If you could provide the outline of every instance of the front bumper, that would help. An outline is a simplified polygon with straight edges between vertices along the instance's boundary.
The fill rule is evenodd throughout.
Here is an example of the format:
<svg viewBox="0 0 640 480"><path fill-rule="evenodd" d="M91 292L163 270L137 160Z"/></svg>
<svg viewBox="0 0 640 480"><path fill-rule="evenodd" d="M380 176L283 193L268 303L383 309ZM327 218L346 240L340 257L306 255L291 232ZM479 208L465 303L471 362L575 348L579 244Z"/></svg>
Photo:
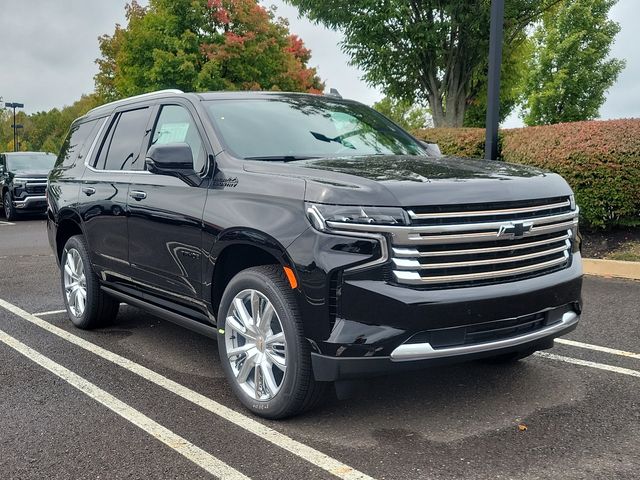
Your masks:
<svg viewBox="0 0 640 480"><path fill-rule="evenodd" d="M376 376L464 362L506 354L514 352L542 350L552 348L554 338L567 334L576 328L579 318L576 312L571 311L564 314L559 324L529 335L516 336L505 340L483 343L470 346L438 349L422 344L413 345L416 349L411 351L411 357L407 356L403 358L389 356L379 357L353 357L345 358L322 355L315 352L311 354L314 374L317 381L326 381L349 380Z"/></svg>
<svg viewBox="0 0 640 480"><path fill-rule="evenodd" d="M581 309L582 266L579 253L575 253L569 267L553 273L520 281L476 287L429 291L396 286L380 281L345 278L341 289L339 315L329 337L319 344L312 355L314 374L318 381L330 381L378 375L399 371L453 363L519 351L531 351L553 347L553 339L569 332L577 326Z"/></svg>
<svg viewBox="0 0 640 480"><path fill-rule="evenodd" d="M47 201L46 196L42 195L43 196L28 196L23 199L19 200L14 200L13 205L16 209L25 210L40 210L44 211L47 207Z"/></svg>

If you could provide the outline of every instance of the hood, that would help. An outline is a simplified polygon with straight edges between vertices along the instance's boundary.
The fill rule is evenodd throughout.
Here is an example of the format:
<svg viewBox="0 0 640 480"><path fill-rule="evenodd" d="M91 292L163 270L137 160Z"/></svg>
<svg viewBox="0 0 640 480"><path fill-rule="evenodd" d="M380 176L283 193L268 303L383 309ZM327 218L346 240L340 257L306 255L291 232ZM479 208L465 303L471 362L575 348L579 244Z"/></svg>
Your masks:
<svg viewBox="0 0 640 480"><path fill-rule="evenodd" d="M497 161L476 160L452 157L382 156L370 156L304 160L285 164L269 162L245 162L245 169L249 171L303 177L307 184L305 199L309 201L333 204L395 206L437 205L525 200L569 195L571 190L565 181L556 174L530 167Z"/></svg>

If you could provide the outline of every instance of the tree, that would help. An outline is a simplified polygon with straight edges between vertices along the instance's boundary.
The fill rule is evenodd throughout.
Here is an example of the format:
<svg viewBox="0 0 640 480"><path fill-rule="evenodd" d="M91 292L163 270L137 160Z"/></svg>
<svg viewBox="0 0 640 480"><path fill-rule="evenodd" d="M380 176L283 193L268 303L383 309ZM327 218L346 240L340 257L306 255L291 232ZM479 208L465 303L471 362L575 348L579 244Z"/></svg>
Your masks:
<svg viewBox="0 0 640 480"><path fill-rule="evenodd" d="M499 122L504 121L517 106L521 105L524 100L524 92L533 53L533 41L522 31L521 38L517 42L513 42L504 45L501 70L500 103ZM488 88L486 72L482 69L479 73L480 77L474 81L479 87L475 98L468 100L463 127L472 127L485 128L486 122Z"/></svg>
<svg viewBox="0 0 640 480"><path fill-rule="evenodd" d="M391 96L413 103L428 102L436 126L462 127L468 106L477 100L486 87L490 17L490 0L349 0L286 0L314 21L342 31L346 37L341 47L351 58L352 63L363 68L366 82L380 87ZM536 21L542 13L561 0L508 0L505 6L505 45L514 48L526 39L526 29Z"/></svg>
<svg viewBox="0 0 640 480"><path fill-rule="evenodd" d="M134 1L126 7L127 27L117 26L112 36L106 35L99 38L102 57L97 60L99 71L95 78L97 92L107 100L165 88L178 88L189 91L254 89L321 92L324 87L313 68L309 68L310 52L299 37L290 34L286 19L276 19L272 10L265 9L254 0L151 0L148 7L142 7Z"/></svg>
<svg viewBox="0 0 640 480"><path fill-rule="evenodd" d="M38 112L28 115L21 111L17 113L16 121L24 126L19 132L19 144L21 150L44 151L55 153L59 151L71 123L91 109L99 105L101 101L96 94L84 95L70 106L66 106L61 109L55 108L51 110ZM13 151L12 115L0 112L0 151Z"/></svg>
<svg viewBox="0 0 640 480"><path fill-rule="evenodd" d="M406 130L411 131L417 130L425 127L432 120L428 109L419 105L413 105L406 101L397 99L387 96L373 105L373 108L387 117Z"/></svg>
<svg viewBox="0 0 640 480"><path fill-rule="evenodd" d="M608 19L608 13L617 0L566 0L556 8L546 13L534 34L535 52L531 74L526 87L526 111L523 118L527 126L594 119L598 117L599 109L605 100L605 93L615 82L626 63L622 60L608 58L611 46L620 28L619 24Z"/></svg>

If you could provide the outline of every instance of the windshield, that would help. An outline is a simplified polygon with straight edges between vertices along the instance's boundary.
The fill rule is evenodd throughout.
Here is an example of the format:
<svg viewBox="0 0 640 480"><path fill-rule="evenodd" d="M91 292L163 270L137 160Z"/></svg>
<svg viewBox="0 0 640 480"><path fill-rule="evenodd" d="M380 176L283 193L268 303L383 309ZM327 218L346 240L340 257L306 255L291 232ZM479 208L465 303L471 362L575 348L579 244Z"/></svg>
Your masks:
<svg viewBox="0 0 640 480"><path fill-rule="evenodd" d="M15 155L7 154L7 169L12 172L49 171L53 168L57 157L55 155L48 153L34 153L32 154L19 154Z"/></svg>
<svg viewBox="0 0 640 480"><path fill-rule="evenodd" d="M358 104L333 100L326 97L301 95L297 96L278 96L269 98L226 100L214 100L206 102L208 114L222 136L224 142L234 155L246 159L269 160L292 160L321 157L337 157L371 155L425 155L423 148L408 134L371 108Z"/></svg>

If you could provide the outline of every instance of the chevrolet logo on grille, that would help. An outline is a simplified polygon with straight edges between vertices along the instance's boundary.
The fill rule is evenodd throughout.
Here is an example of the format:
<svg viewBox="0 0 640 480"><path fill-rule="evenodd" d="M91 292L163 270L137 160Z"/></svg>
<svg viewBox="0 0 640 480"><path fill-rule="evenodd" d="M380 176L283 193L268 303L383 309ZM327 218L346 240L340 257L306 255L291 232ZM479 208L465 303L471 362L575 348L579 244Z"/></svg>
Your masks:
<svg viewBox="0 0 640 480"><path fill-rule="evenodd" d="M513 223L501 225L498 230L497 235L499 237L504 237L508 236L512 238L516 238L523 237L525 233L529 232L532 229L533 225L530 221L526 223Z"/></svg>

